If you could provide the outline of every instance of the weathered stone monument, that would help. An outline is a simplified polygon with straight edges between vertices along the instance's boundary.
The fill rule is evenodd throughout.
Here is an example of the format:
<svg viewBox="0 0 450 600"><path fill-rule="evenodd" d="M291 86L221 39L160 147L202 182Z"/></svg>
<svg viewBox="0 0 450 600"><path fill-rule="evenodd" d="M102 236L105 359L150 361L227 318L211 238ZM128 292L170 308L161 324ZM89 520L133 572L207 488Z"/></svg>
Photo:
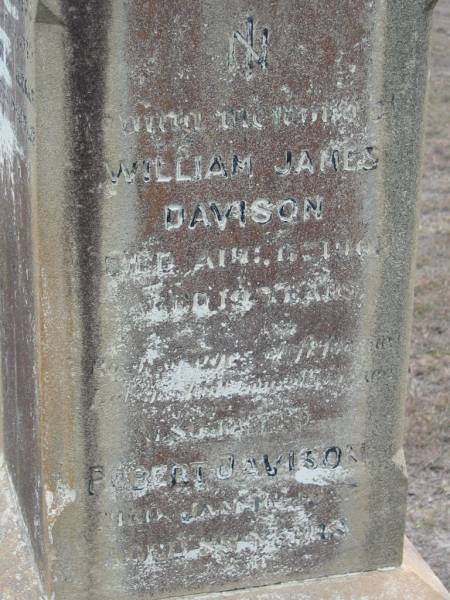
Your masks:
<svg viewBox="0 0 450 600"><path fill-rule="evenodd" d="M286 583L399 566L402 559L406 480L402 448L403 402L407 370L415 223L430 7L426 1L347 0L280 2L209 1L3 0L0 25L1 155L1 326L5 456L48 599L150 599L241 590L229 597L247 597L249 588L272 585L252 598L326 598L326 583ZM355 575L338 593L361 588L367 598L396 598L400 595L370 596L370 578ZM414 597L445 597L422 586ZM394 589L400 569L389 574Z"/></svg>

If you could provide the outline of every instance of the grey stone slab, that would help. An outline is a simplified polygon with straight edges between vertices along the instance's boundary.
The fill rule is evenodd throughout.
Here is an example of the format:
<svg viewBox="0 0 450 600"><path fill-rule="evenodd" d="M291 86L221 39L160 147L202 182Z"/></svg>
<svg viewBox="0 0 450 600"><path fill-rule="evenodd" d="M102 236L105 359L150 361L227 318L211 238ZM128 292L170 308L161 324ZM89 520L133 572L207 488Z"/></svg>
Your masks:
<svg viewBox="0 0 450 600"><path fill-rule="evenodd" d="M366 0L334 0L325 4L305 2L143 2L69 1L9 2L3 4L1 83L3 92L1 173L5 198L1 208L2 370L5 412L5 452L47 594L58 599L159 598L273 584L400 565L402 553L406 479L402 447L403 403L407 367L416 210L430 12L425 2L389 3Z"/></svg>

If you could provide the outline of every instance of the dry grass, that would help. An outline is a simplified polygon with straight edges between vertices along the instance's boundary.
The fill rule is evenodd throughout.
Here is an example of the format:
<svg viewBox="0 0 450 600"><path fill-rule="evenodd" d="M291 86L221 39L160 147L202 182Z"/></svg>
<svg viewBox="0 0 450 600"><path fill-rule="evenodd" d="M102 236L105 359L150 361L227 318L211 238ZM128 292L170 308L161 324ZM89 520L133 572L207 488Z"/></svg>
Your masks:
<svg viewBox="0 0 450 600"><path fill-rule="evenodd" d="M431 70L425 151L422 212L419 228L411 368L411 384L407 407L408 427L405 450L410 480L408 503L407 534L447 587L450 587L450 444L450 192L450 0L440 0L435 8L432 45Z"/></svg>

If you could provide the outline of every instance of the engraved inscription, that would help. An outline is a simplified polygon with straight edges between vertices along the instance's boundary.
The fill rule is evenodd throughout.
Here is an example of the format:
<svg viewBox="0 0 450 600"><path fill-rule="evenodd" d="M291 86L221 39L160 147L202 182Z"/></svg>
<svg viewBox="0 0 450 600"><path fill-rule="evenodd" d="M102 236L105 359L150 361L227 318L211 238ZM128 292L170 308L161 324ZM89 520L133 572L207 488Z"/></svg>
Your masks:
<svg viewBox="0 0 450 600"><path fill-rule="evenodd" d="M175 108L167 112L150 112L148 107L144 104L140 106L139 114L125 115L120 115L118 126L121 131L126 137L144 133L153 139L161 139L170 135L184 133L197 137L206 132L210 132L235 130L240 131L251 130L258 131L267 130L282 131L286 129L307 131L311 126L317 128L356 123L361 108L355 100L343 99L335 103L308 105L303 106L298 104L282 104L271 106L262 105L257 109L244 106L218 106L215 110L205 113L194 108L187 111Z"/></svg>
<svg viewBox="0 0 450 600"><path fill-rule="evenodd" d="M193 561L202 558L211 558L216 560L225 559L230 553L248 555L249 551L256 556L262 556L269 552L269 548L272 543L278 548L294 548L300 546L306 546L318 541L327 541L347 536L348 528L345 519L338 519L326 524L322 523L305 527L304 524L279 532L275 539L269 541L263 538L255 532L251 532L247 536L231 535L220 537L212 537L201 539L194 545L181 540L172 543L147 546L146 553L140 558L148 564L158 564L170 561Z"/></svg>
<svg viewBox="0 0 450 600"><path fill-rule="evenodd" d="M139 496L147 494L156 489L167 488L174 491L181 490L188 486L201 490L231 481L246 484L262 479L267 480L278 478L285 480L290 478L304 485L322 486L332 483L336 484L351 485L353 480L352 469L358 465L364 452L363 448L355 449L351 444L345 447L333 446L322 448L297 448L293 446L271 455L263 453L238 457L235 453L222 454L214 460L205 460L188 463L181 462L153 465L148 468L141 466L131 466L114 469L111 475L111 484L116 493L124 494L138 492ZM103 470L98 476L99 467L92 467L96 481L103 481ZM91 475L90 490L93 481Z"/></svg>
<svg viewBox="0 0 450 600"><path fill-rule="evenodd" d="M281 223L294 224L311 220L321 220L323 215L323 198L319 196L314 198L306 198L302 200L295 198L285 198L276 204L267 198L258 198L250 203L243 200L233 202L226 206L222 206L218 203L214 202L207 204L202 203L196 204L189 213L182 204L175 204L165 207L164 224L166 230L173 231L186 227L192 231L199 227L216 227L222 231L226 229L228 223L233 221L238 223L240 227L245 227L249 223L263 225L275 220Z"/></svg>
<svg viewBox="0 0 450 600"><path fill-rule="evenodd" d="M383 230L373 227L373 214L381 214L383 200L373 193L385 167L379 131L367 122L375 101L365 93L368 68L360 63L367 48L368 31L362 26L354 33L340 3L330 7L345 35L330 35L323 7L287 5L281 10L275 3L262 1L249 8L217 8L220 20L209 2L189 9L182 3L175 23L157 3L148 3L148 33L131 97L114 105L105 121L105 153L99 165L105 218L114 218L114 227L93 258L102 266L101 291L114 322L101 345L93 371L100 410L113 409L128 436L119 455L99 454L86 476L90 500L104 503L105 529L123 542L124 558L137 588L145 578L163 598L172 579L187 582L183 594L204 592L200 579L212 590L239 585L257 576L262 585L299 572L310 573L311 563L332 564L334 553L361 547L361 534L347 507L366 502L364 487L379 456L366 447L360 423L364 395L394 376L395 331L368 334L364 323L372 318L376 284L367 285L367 273L379 273L386 250Z"/></svg>
<svg viewBox="0 0 450 600"><path fill-rule="evenodd" d="M252 16L248 16L246 23L246 31L244 36L239 32L233 32L230 38L229 57L229 68L231 72L236 72L239 64L237 56L238 52L237 46L241 46L245 53L244 68L245 76L247 80L251 79L254 74L255 65L259 65L263 71L268 68L268 46L269 30L266 28L262 28L259 52L256 51L254 41L254 20Z"/></svg>
<svg viewBox="0 0 450 600"><path fill-rule="evenodd" d="M118 184L120 180L130 184L140 181L145 183L200 182L218 178L222 181L230 181L239 175L251 178L259 174L256 167L256 158L250 153L244 154L232 153L227 156L220 152L206 159L202 155L189 156L182 150L178 150L175 163L168 161L162 156L139 158L128 163L120 160L117 166L105 162L106 172L112 184ZM275 174L279 176L310 174L331 174L341 172L370 171L376 168L378 164L376 148L370 146L360 149L345 147L338 148L328 148L315 152L305 148L295 153L291 150L286 150L284 159L273 166Z"/></svg>

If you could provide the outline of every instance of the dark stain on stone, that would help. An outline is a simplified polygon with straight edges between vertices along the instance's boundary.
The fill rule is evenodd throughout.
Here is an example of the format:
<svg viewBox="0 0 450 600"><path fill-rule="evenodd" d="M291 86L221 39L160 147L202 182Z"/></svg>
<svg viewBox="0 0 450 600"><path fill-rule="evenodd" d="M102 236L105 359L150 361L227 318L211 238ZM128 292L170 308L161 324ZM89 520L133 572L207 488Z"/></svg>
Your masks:
<svg viewBox="0 0 450 600"><path fill-rule="evenodd" d="M71 163L67 173L68 177L70 221L74 240L78 280L77 289L81 326L81 370L80 410L83 433L84 468L87 482L90 465L97 465L98 457L97 437L98 419L92 409L97 387L94 372L94 366L99 354L100 340L99 290L101 269L100 248L102 226L101 217L101 193L99 184L103 178L102 159L104 145L102 123L105 88L105 67L107 59L107 48L109 4L106 0L85 0L78 2L65 0L63 4L63 14L68 33L68 47L70 51L67 61L66 84L71 146ZM89 550L94 552L97 511L87 510L86 539ZM85 502L95 502L95 496L89 496ZM88 495L87 485L84 493Z"/></svg>

